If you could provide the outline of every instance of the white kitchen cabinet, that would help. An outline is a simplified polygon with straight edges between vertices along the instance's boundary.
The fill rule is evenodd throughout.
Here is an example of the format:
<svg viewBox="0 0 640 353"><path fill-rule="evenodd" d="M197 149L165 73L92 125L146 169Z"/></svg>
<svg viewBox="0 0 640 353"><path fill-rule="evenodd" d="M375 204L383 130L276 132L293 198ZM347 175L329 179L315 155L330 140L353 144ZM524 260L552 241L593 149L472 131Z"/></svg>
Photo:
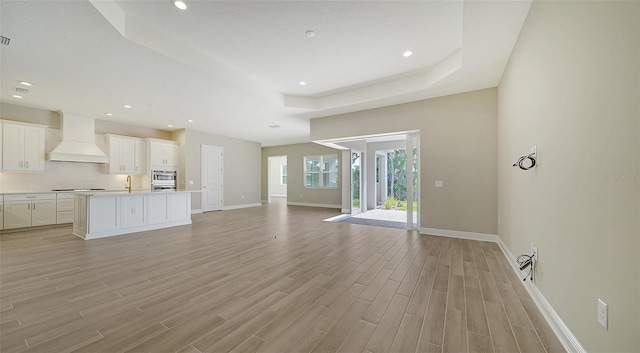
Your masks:
<svg viewBox="0 0 640 353"><path fill-rule="evenodd" d="M57 193L56 198L56 215L56 223L59 224L72 223L74 214L74 199L72 193Z"/></svg>
<svg viewBox="0 0 640 353"><path fill-rule="evenodd" d="M85 239L92 239L176 226L191 224L191 191L178 191L156 192L142 191L129 193L125 192L93 192L89 191L74 193L74 213L73 234Z"/></svg>
<svg viewBox="0 0 640 353"><path fill-rule="evenodd" d="M143 139L135 139L134 146L134 167L133 174L147 174L147 142Z"/></svg>
<svg viewBox="0 0 640 353"><path fill-rule="evenodd" d="M146 225L145 205L146 205L147 196L137 194L135 195L131 195L121 196L120 201L120 206L121 228L139 227Z"/></svg>
<svg viewBox="0 0 640 353"><path fill-rule="evenodd" d="M106 134L107 144L109 151L109 173L116 174L147 174L147 142L143 139L116 135Z"/></svg>
<svg viewBox="0 0 640 353"><path fill-rule="evenodd" d="M56 197L55 193L49 193L45 194L26 194L4 195L3 210L4 229L10 229L34 226L38 226L56 224Z"/></svg>
<svg viewBox="0 0 640 353"><path fill-rule="evenodd" d="M2 154L3 148L3 128L3 124L0 120L0 170L4 169L3 168L2 162L3 158L3 152ZM0 220L0 224L2 221L3 220ZM0 229L2 229L1 227Z"/></svg>
<svg viewBox="0 0 640 353"><path fill-rule="evenodd" d="M135 139L123 136L109 135L105 135L108 141L107 143L109 151L108 155L109 161L109 173L116 174L133 174L134 170Z"/></svg>
<svg viewBox="0 0 640 353"><path fill-rule="evenodd" d="M172 170L177 168L179 163L179 143L174 141L153 139L148 139L149 143L149 158L151 169L170 169Z"/></svg>
<svg viewBox="0 0 640 353"><path fill-rule="evenodd" d="M23 172L40 172L44 171L45 141L45 126L41 125L22 123L10 123L3 120L2 129L2 168L4 171Z"/></svg>
<svg viewBox="0 0 640 353"><path fill-rule="evenodd" d="M87 210L86 213L90 215L90 218L88 224L89 228L89 232L107 232L119 229L120 225L119 205L120 197L118 196L105 196L103 197L95 197L91 198L86 206ZM74 222L74 232L76 227ZM77 208L74 212L78 213Z"/></svg>

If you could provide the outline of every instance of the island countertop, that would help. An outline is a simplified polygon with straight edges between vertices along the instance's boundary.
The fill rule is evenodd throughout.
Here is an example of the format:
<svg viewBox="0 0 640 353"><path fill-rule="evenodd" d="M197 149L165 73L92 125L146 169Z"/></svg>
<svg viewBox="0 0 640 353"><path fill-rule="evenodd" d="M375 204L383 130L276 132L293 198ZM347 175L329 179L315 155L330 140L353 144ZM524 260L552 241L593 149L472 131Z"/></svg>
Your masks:
<svg viewBox="0 0 640 353"><path fill-rule="evenodd" d="M127 190L113 190L91 191L77 191L72 193L76 195L93 196L106 196L123 195L130 194L135 195L146 194L167 194L184 193L201 192L204 190L188 190L184 189L170 190L162 190L140 189L135 190L131 190L130 192Z"/></svg>

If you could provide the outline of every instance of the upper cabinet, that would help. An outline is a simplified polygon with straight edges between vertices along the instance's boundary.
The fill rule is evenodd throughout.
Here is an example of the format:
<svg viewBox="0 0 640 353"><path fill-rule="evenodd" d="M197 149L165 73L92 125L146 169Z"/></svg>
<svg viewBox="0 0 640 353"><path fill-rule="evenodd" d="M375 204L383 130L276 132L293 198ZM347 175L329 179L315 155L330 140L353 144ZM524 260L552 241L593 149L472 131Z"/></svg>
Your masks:
<svg viewBox="0 0 640 353"><path fill-rule="evenodd" d="M116 174L146 174L146 148L145 141L142 139L108 134L106 135L108 148L109 162L109 173Z"/></svg>
<svg viewBox="0 0 640 353"><path fill-rule="evenodd" d="M179 164L179 143L174 141L153 139L148 139L149 143L149 160L151 169L177 169Z"/></svg>
<svg viewBox="0 0 640 353"><path fill-rule="evenodd" d="M41 125L3 121L1 130L2 134L1 145L2 143L2 168L4 171L25 172L43 172L45 164L45 130L46 126Z"/></svg>

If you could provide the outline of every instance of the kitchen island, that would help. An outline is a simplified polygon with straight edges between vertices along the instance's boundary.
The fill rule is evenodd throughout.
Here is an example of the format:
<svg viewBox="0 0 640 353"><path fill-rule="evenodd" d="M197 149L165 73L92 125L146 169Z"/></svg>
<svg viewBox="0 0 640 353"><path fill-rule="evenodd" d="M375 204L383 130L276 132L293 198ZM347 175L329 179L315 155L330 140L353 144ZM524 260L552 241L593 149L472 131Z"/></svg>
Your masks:
<svg viewBox="0 0 640 353"><path fill-rule="evenodd" d="M74 211L73 234L86 240L176 226L191 224L191 191L183 190L164 190L160 191L142 190L134 191L119 191L115 192L87 191L74 193Z"/></svg>

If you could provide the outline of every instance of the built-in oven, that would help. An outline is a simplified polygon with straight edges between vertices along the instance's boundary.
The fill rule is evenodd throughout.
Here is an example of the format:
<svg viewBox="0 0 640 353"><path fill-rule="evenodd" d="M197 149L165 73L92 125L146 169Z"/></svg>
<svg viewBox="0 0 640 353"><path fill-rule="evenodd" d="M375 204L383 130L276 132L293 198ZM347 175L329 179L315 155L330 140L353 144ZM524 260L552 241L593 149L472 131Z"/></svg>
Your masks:
<svg viewBox="0 0 640 353"><path fill-rule="evenodd" d="M152 178L151 183L152 190L173 190L177 189L177 171L157 170L152 170L151 177Z"/></svg>

